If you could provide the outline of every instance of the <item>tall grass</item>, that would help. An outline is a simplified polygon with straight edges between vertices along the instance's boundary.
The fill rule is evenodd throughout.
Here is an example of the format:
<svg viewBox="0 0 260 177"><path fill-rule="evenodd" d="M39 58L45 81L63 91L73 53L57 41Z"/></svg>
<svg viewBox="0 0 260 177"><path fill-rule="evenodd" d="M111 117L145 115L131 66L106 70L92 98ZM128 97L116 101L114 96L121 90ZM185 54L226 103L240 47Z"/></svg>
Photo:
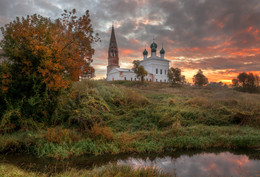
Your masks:
<svg viewBox="0 0 260 177"><path fill-rule="evenodd" d="M0 167L0 176L3 177L25 177L23 176L30 177L47 177L51 176L56 177L78 177L82 176L89 177L108 177L112 176L123 177L165 177L170 176L157 169L153 168L143 168L133 169L132 167L128 166L118 165L112 164L100 167L96 167L90 170L67 169L63 172L59 173L46 173L30 172L30 168L28 171L23 169L21 169L12 165L5 164L1 164Z"/></svg>
<svg viewBox="0 0 260 177"><path fill-rule="evenodd" d="M209 89L205 88L195 89L187 87L171 88L166 84L152 83L146 83L142 85L136 82L125 82L84 81L74 83L72 95L64 96L60 98L60 109L55 120L65 121L61 126L51 127L39 130L32 131L18 132L12 134L8 133L0 135L0 152L23 152L32 153L38 156L60 158L67 158L73 156L79 156L87 154L97 155L109 153L113 154L124 153L150 153L168 151L174 151L177 149L202 149L219 147L220 148L260 148L260 95L237 92L230 89Z"/></svg>

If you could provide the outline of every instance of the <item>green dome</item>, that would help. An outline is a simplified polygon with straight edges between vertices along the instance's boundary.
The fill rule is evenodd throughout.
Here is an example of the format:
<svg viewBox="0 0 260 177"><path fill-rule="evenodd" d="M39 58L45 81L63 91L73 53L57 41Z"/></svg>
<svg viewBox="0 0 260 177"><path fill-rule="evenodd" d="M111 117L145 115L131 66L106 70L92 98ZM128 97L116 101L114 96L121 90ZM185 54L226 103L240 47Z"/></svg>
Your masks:
<svg viewBox="0 0 260 177"><path fill-rule="evenodd" d="M154 48L152 47L157 48L157 44L154 42L153 42L150 47L150 48Z"/></svg>
<svg viewBox="0 0 260 177"><path fill-rule="evenodd" d="M148 55L148 53L146 49L145 49L143 53L143 55Z"/></svg>
<svg viewBox="0 0 260 177"><path fill-rule="evenodd" d="M165 54L165 50L163 48L160 50L160 54Z"/></svg>
<svg viewBox="0 0 260 177"><path fill-rule="evenodd" d="M151 52L156 52L156 48L154 47L152 47Z"/></svg>

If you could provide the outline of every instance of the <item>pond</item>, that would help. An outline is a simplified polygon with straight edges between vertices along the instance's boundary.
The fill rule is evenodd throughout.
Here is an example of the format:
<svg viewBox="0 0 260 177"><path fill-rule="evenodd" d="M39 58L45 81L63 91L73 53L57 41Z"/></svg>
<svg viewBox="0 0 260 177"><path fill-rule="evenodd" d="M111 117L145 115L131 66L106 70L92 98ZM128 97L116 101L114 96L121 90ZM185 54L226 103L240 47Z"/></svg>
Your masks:
<svg viewBox="0 0 260 177"><path fill-rule="evenodd" d="M8 163L29 171L46 172L58 172L68 170L69 168L84 169L92 168L94 166L102 166L111 163L122 165L129 165L134 168L145 167L152 167L157 168L173 176L179 176L177 177L188 176L260 176L260 151L210 151L204 152L194 151L184 152L179 152L168 154L157 154L149 155L145 154L141 155L128 155L130 154L95 156L88 156L59 161L52 159L43 159L32 156L21 154L0 155L0 163Z"/></svg>

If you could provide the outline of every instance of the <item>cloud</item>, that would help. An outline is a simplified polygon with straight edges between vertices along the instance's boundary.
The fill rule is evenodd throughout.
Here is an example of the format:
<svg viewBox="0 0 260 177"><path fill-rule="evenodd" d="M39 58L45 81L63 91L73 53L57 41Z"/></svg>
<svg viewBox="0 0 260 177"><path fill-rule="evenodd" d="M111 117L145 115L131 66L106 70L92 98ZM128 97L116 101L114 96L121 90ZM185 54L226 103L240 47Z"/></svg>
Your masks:
<svg viewBox="0 0 260 177"><path fill-rule="evenodd" d="M76 8L79 17L89 8L94 30L100 34L102 42L94 45L96 51L93 64L99 76L105 77L106 71L103 66L107 64L107 52L108 48L112 22L114 22L120 57L124 66L130 65L134 59L141 59L145 44L150 54L149 46L154 36L159 49L163 43L166 53L165 57L172 60L172 65L187 71L201 68L208 71L210 80L215 80L221 77L221 72L234 72L251 71L260 72L260 4L259 0L200 0L196 1L192 0L92 0L55 0L51 1L41 0L0 0L0 27L17 16L24 16L28 14L38 13L53 19L57 18L63 9L69 9Z"/></svg>

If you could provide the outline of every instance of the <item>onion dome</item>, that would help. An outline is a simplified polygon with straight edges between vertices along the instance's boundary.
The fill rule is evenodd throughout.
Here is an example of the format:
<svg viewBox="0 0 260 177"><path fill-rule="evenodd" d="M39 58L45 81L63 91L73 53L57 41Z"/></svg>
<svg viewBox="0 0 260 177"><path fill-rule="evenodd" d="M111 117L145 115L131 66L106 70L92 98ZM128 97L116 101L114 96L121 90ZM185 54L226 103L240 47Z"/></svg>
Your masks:
<svg viewBox="0 0 260 177"><path fill-rule="evenodd" d="M148 53L146 49L143 51L143 55L148 55Z"/></svg>
<svg viewBox="0 0 260 177"><path fill-rule="evenodd" d="M157 46L157 45L154 41L150 46L150 48L155 48L156 50Z"/></svg>
<svg viewBox="0 0 260 177"><path fill-rule="evenodd" d="M160 50L160 54L165 54L165 50L163 48Z"/></svg>
<svg viewBox="0 0 260 177"><path fill-rule="evenodd" d="M152 47L151 52L156 52L156 48L154 47Z"/></svg>

